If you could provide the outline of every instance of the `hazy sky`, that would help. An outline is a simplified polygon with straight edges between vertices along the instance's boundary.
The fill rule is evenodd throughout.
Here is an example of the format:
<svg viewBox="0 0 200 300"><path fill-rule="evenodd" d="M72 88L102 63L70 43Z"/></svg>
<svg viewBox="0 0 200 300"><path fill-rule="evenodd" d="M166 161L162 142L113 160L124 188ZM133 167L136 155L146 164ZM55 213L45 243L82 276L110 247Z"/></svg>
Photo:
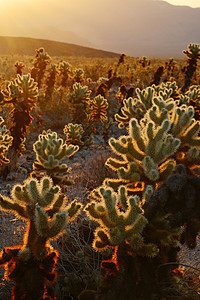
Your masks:
<svg viewBox="0 0 200 300"><path fill-rule="evenodd" d="M200 7L200 0L168 0L167 2L171 3L169 4L178 5L185 5L193 7Z"/></svg>
<svg viewBox="0 0 200 300"><path fill-rule="evenodd" d="M70 32L85 40L86 44L81 42L77 44L86 45L88 41L92 46L113 51L119 51L118 45L124 45L124 43L133 43L132 39L138 39L144 44L148 40L153 41L153 34L157 35L157 41L159 37L157 33L160 27L166 23L165 37L166 42L175 30L183 41L186 34L189 36L192 42L199 42L193 34L199 33L200 25L192 25L199 17L198 9L191 9L183 8L179 9L163 3L162 0L67 0L0 0L0 35L13 36L21 36L43 38L58 40L64 40L59 38L59 34L67 37L67 43L69 40L66 31ZM169 4L196 7L200 7L200 0L168 0ZM169 21L166 11L171 13L171 20ZM184 24L188 21L188 25L184 28ZM148 30L147 36L143 33ZM187 14L182 15L187 9ZM189 43L188 38L184 43ZM148 31L151 25L152 31Z"/></svg>
<svg viewBox="0 0 200 300"><path fill-rule="evenodd" d="M40 8L44 5L51 5L55 4L55 6L61 5L70 6L68 5L74 6L78 6L79 3L84 2L83 0L75 0L77 1L71 0L58 0L56 1L50 0L7 0L0 0L0 7L17 6L21 4L22 4L30 6L34 5L39 5L38 8ZM165 1L175 5L187 5L193 7L200 7L200 0L165 0ZM91 3L94 2L94 3L97 2L93 0L89 0L85 2ZM132 2L135 2L139 0L137 0L132 0ZM115 1L115 2L117 6L117 1ZM106 1L109 2L109 1L110 0ZM46 7L47 9L49 8L47 7ZM163 0L159 0L161 1Z"/></svg>

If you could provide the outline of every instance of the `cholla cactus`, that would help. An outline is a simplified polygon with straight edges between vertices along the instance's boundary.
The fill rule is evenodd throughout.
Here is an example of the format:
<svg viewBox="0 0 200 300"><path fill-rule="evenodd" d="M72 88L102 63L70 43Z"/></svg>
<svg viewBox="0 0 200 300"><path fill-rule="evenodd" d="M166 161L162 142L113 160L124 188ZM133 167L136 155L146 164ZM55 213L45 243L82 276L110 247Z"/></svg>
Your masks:
<svg viewBox="0 0 200 300"><path fill-rule="evenodd" d="M33 105L36 100L37 100L38 92L37 84L31 77L29 73L26 75L22 75L21 77L18 73L16 80L10 82L8 85L7 89L2 91L5 98L4 98L6 103L12 103L16 109L19 109L20 105L20 103L22 103L28 107L29 106Z"/></svg>
<svg viewBox="0 0 200 300"><path fill-rule="evenodd" d="M33 62L33 66L35 66L30 70L31 72L32 79L33 77L35 81L38 82L38 88L42 87L41 86L42 80L43 79L45 70L47 66L50 62L51 61L51 57L48 54L44 49L45 48L40 48L35 50L36 52L35 58Z"/></svg>
<svg viewBox="0 0 200 300"><path fill-rule="evenodd" d="M144 56L142 58L138 59L138 63L144 68L149 65L150 65L151 61L146 58L148 57Z"/></svg>
<svg viewBox="0 0 200 300"><path fill-rule="evenodd" d="M121 110L123 117L116 113L115 117L116 121L119 122L119 128L123 128L127 126L131 118L135 117L136 118L141 119L144 115L147 109L149 109L152 105L152 101L155 95L155 91L152 87L148 87L148 88L142 90L142 91L138 88L137 87L136 92L137 98L135 98L129 97L128 99L124 99L123 102L124 106L121 109Z"/></svg>
<svg viewBox="0 0 200 300"><path fill-rule="evenodd" d="M25 65L21 62L17 62L13 65L16 67L16 74L19 74L21 77L23 74L23 70L25 67Z"/></svg>
<svg viewBox="0 0 200 300"><path fill-rule="evenodd" d="M67 100L70 112L72 116L73 122L76 123L76 122L81 123L87 118L86 111L87 105L88 107L88 101L91 99L89 98L91 91L87 89L89 88L86 86L81 86L81 84L76 82L73 86L73 92L68 94L67 96Z"/></svg>
<svg viewBox="0 0 200 300"><path fill-rule="evenodd" d="M71 73L71 68L72 68L70 64L64 61L62 62L60 62L58 67L59 77L61 77L61 85L64 89L67 85L67 82Z"/></svg>
<svg viewBox="0 0 200 300"><path fill-rule="evenodd" d="M153 84L152 87L155 90L156 94L154 95L158 96L161 96L166 100L170 98L173 98L174 100L178 100L180 96L180 92L176 82L175 81L171 82L167 81L169 82L163 82L159 85L157 85L157 86Z"/></svg>
<svg viewBox="0 0 200 300"><path fill-rule="evenodd" d="M57 68L56 64L51 64L51 66L49 70L47 71L49 72L46 82L45 92L45 96L46 100L51 100L54 89L56 78L57 70Z"/></svg>
<svg viewBox="0 0 200 300"><path fill-rule="evenodd" d="M200 60L200 46L197 44L189 44L188 47L188 49L183 51L184 55L185 53L187 57L187 65L185 69L185 82L181 89L182 92L184 92L187 90L191 83L192 78L195 72L197 67L197 62L199 58Z"/></svg>
<svg viewBox="0 0 200 300"><path fill-rule="evenodd" d="M119 91L117 95L118 99L118 103L120 107L121 110L123 100L126 99L131 98L129 97L133 97L135 91L135 87L132 87L126 88L126 85L124 84L122 84L119 89Z"/></svg>
<svg viewBox="0 0 200 300"><path fill-rule="evenodd" d="M167 78L171 77L172 76L173 76L174 71L176 67L176 63L173 58L171 58L168 60L169 61L165 63L165 68L167 71Z"/></svg>
<svg viewBox="0 0 200 300"><path fill-rule="evenodd" d="M144 258L145 263L150 257L153 264L153 258L157 256L159 252L157 246L152 243L146 243L142 235L144 229L148 222L144 216L138 203L139 201L138 196L128 196L125 186L121 186L116 194L112 189L103 187L99 188L100 201L96 201L88 204L85 208L87 215L92 219L99 223L100 225L96 230L93 245L96 251L103 251L108 247L114 249L114 252L111 259L104 261L102 261L101 266L106 270L106 274L101 283L98 289L98 293L103 296L98 299L130 299L130 295L137 294L137 289L141 289L140 282L137 278L139 272L141 275L144 269L144 265L141 264ZM145 285L143 279L142 281L145 290ZM87 299L87 293L83 299Z"/></svg>
<svg viewBox="0 0 200 300"><path fill-rule="evenodd" d="M190 86L189 90L184 94L186 95L189 97L190 101L191 99L195 101L199 101L198 102L199 105L200 97L200 87L196 85L192 85L194 86Z"/></svg>
<svg viewBox="0 0 200 300"><path fill-rule="evenodd" d="M194 107L195 111L195 118L196 120L200 120L200 87L195 85L191 86L187 92L186 91L185 97L187 100L186 104L188 105L192 105Z"/></svg>
<svg viewBox="0 0 200 300"><path fill-rule="evenodd" d="M155 187L157 182L163 181L172 173L177 161L186 164L191 171L195 164L200 164L200 139L198 136L200 129L200 123L193 118L194 114L194 109L185 105L178 107L174 101L170 100L166 102L160 97L153 98L153 105L146 113L143 119L138 122L136 118L131 119L129 127L129 134L126 136L121 136L118 140L111 138L109 143L113 151L117 154L122 156L124 160L119 160L111 158L107 160L107 165L118 172L119 179L106 179L105 183L115 188L121 184L126 184L130 185L138 181L143 181L146 185L153 185ZM153 189L148 187L148 196L152 193Z"/></svg>
<svg viewBox="0 0 200 300"><path fill-rule="evenodd" d="M75 69L73 72L73 82L76 83L76 82L78 83L82 83L83 81L84 73L83 69L79 68L80 69Z"/></svg>
<svg viewBox="0 0 200 300"><path fill-rule="evenodd" d="M63 130L64 134L66 134L66 144L70 144L75 145L82 146L84 143L81 139L84 132L83 128L81 124L76 124L70 123L66 125L65 126Z"/></svg>
<svg viewBox="0 0 200 300"><path fill-rule="evenodd" d="M95 232L95 238L93 243L93 247L98 251L104 250L108 247L114 247L119 246L125 243L130 244L133 252L135 251L145 256L145 255L153 257L157 254L157 249L153 245L149 245L145 248L144 242L142 238L141 234L144 228L147 223L147 221L142 214L142 210L139 206L138 202L139 202L138 196L131 197L133 196L128 197L126 187L121 186L116 194L112 189L102 187L98 190L101 197L101 201L94 202L90 203L86 206L85 210L88 216L98 222L100 225Z"/></svg>
<svg viewBox="0 0 200 300"><path fill-rule="evenodd" d="M200 57L200 46L197 44L192 44L191 42L188 46L188 49L187 50L183 50L183 53L187 55L186 56L190 59L194 59L193 58L199 59Z"/></svg>
<svg viewBox="0 0 200 300"><path fill-rule="evenodd" d="M118 123L119 121L118 127L122 129L123 128L128 126L130 119L137 116L138 118L142 118L144 115L145 110L145 106L142 102L135 98L129 97L128 99L124 99L123 101L123 105L125 105L121 108L122 116L118 114L115 114L115 119Z"/></svg>
<svg viewBox="0 0 200 300"><path fill-rule="evenodd" d="M105 183L114 187L119 184L126 183L130 184L139 181L143 181L147 183L152 183L153 185L157 182L166 178L172 171L175 165L175 161L168 158L176 152L180 145L180 140L168 133L170 126L169 122L166 120L159 126L155 129L153 122L149 122L144 129L140 127L136 119L131 119L129 127L129 136L121 136L118 141L112 138L108 141L113 151L119 155L123 155L124 161L117 160L112 158L108 159L106 164L114 170L117 170L120 180L110 179L106 179Z"/></svg>
<svg viewBox="0 0 200 300"><path fill-rule="evenodd" d="M88 113L88 117L91 122L101 122L106 119L107 119L107 111L109 106L108 103L107 99L106 99L100 95L99 95L94 98L94 99L89 101L88 103L88 107L87 109Z"/></svg>
<svg viewBox="0 0 200 300"><path fill-rule="evenodd" d="M53 281L56 277L55 268L56 258L58 254L50 245L49 241L58 237L61 233L68 221L73 219L77 214L81 206L81 203L72 202L68 207L64 208L65 202L65 196L60 193L60 187L54 186L50 177L43 177L40 182L38 180L30 178L25 181L23 185L17 184L12 188L12 199L0 195L0 205L2 209L14 212L19 217L28 221L27 228L24 238L24 244L11 249L7 248L1 252L0 260L0 264L7 268L7 276L15 282L15 286L13 290L13 296L17 299L24 297L28 299L41 299L46 289L46 280Z"/></svg>
<svg viewBox="0 0 200 300"><path fill-rule="evenodd" d="M137 98L133 98L131 97L122 101L124 105L121 109L122 116L119 114L115 114L115 119L119 123L118 127L121 128L127 127L131 118L137 118L139 121L143 118L147 110L151 108L154 104L155 98L163 99L167 103L171 103L174 99L176 105L180 106L183 104L190 104L190 99L194 98L198 98L199 93L197 88L193 88L193 90L188 91L185 95L181 94L175 81L171 82L162 83L156 86L155 84L142 90L137 88L136 91ZM164 107L161 108L164 109Z"/></svg>
<svg viewBox="0 0 200 300"><path fill-rule="evenodd" d="M12 111L12 118L14 125L9 129L13 138L12 148L19 152L23 145L24 138L26 131L27 126L31 124L33 118L31 117L30 112L33 106L35 106L38 95L37 83L31 78L30 74L25 75L21 76L18 74L16 79L8 84L7 89L2 91L4 98L4 104L10 103L15 107Z"/></svg>
<svg viewBox="0 0 200 300"><path fill-rule="evenodd" d="M39 137L38 141L33 144L33 149L36 154L36 160L33 165L33 169L36 171L45 171L47 175L51 176L54 182L57 183L61 182L65 184L72 184L72 182L68 179L67 175L63 176L58 176L57 174L61 173L61 174L69 172L66 164L61 164L61 160L67 157L71 157L73 155L78 151L79 147L72 145L67 146L64 142L62 138L58 138L56 132L52 132L50 131L44 131Z"/></svg>
<svg viewBox="0 0 200 300"><path fill-rule="evenodd" d="M9 163L9 159L4 156L6 151L7 151L10 146L11 146L13 138L14 137L10 136L10 132L7 129L5 125L1 126L4 121L4 120L1 116L0 119L0 168L2 164L3 163Z"/></svg>
<svg viewBox="0 0 200 300"><path fill-rule="evenodd" d="M163 74L165 68L163 67L165 66L159 66L156 70L153 77L153 81L149 84L151 85L153 84L158 85L160 83L161 77Z"/></svg>

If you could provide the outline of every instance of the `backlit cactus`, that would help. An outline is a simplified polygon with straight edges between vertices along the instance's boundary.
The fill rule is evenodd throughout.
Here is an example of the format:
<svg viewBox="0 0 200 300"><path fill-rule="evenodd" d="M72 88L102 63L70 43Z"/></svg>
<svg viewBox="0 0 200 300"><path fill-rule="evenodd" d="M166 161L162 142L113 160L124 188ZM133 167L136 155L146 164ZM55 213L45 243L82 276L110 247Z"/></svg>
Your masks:
<svg viewBox="0 0 200 300"><path fill-rule="evenodd" d="M79 68L77 70L76 68L73 72L73 78L72 78L74 83L78 82L76 83L82 83L84 75L84 73L83 69Z"/></svg>
<svg viewBox="0 0 200 300"><path fill-rule="evenodd" d="M61 77L61 84L60 82L61 87L66 88L68 79L69 79L71 72L71 68L72 68L70 64L64 61L63 61L59 63L58 67L59 77Z"/></svg>
<svg viewBox="0 0 200 300"><path fill-rule="evenodd" d="M112 189L108 188L101 187L98 191L101 198L101 201L92 202L87 205L85 209L88 216L98 222L100 225L95 232L95 238L93 244L94 249L98 251L104 250L108 247L116 247L126 243L130 244L133 252L137 252L145 256L145 255L154 257L157 253L157 249L152 245L145 245L143 240L141 234L144 228L147 223L147 221L142 214L142 210L139 206L139 201L138 196L132 196L128 197L126 188L124 186L120 186L117 194Z"/></svg>
<svg viewBox="0 0 200 300"><path fill-rule="evenodd" d="M3 162L4 163L9 163L9 159L7 157L6 159L5 153L9 148L12 144L13 137L10 134L9 130L7 130L6 126L1 124L5 121L4 120L1 116L0 118L0 169Z"/></svg>
<svg viewBox="0 0 200 300"><path fill-rule="evenodd" d="M149 109L152 105L152 101L155 95L155 91L152 87L148 87L148 88L141 90L137 87L136 92L137 98L135 98L129 97L128 99L124 99L123 102L124 106L121 108L122 116L118 114L114 115L117 122L119 122L119 128L127 127L128 124L131 118L135 117L136 118L141 119L144 115L147 109Z"/></svg>
<svg viewBox="0 0 200 300"><path fill-rule="evenodd" d="M151 108L152 107L154 98L160 97L161 98L165 101L179 100L181 96L177 87L176 82L166 82L156 86L155 84L142 90L141 91L138 87L136 90L136 98L130 97L123 100L123 105L121 109L121 114L123 115L117 114L115 114L115 118L118 123L119 121L119 128L122 128L127 127L131 118L136 118L139 120L143 117L147 110ZM184 104L180 100L177 104L180 102L180 104Z"/></svg>
<svg viewBox="0 0 200 300"><path fill-rule="evenodd" d="M200 45L196 44L191 44L191 42L188 46L188 49L183 51L183 52L187 57L187 65L185 68L185 80L184 84L181 89L182 92L185 92L191 84L192 78L197 68L197 63L199 58L200 60Z"/></svg>
<svg viewBox="0 0 200 300"><path fill-rule="evenodd" d="M105 268L106 273L100 284L97 294L99 295L99 299L130 299L129 295L135 295L141 287L140 280L137 275L140 271L142 275L141 261L151 259L152 263L159 253L158 247L152 243L146 243L142 233L148 222L146 218L144 217L143 212L139 205L139 196L128 196L127 193L126 187L121 186L116 194L112 189L101 186L98 191L100 197L97 201L89 203L85 208L87 215L92 219L99 223L100 226L95 230L93 246L96 251L103 251L108 247L114 250L111 259L102 261L101 265L104 270ZM148 282L144 286L145 293L148 285ZM87 300L87 290L84 297L82 298ZM141 295L144 292L142 288Z"/></svg>
<svg viewBox="0 0 200 300"><path fill-rule="evenodd" d="M155 128L153 122L150 122L142 129L139 125L136 119L131 119L129 127L129 136L121 136L118 141L113 138L110 139L109 143L113 151L124 158L124 161L119 160L112 158L108 159L106 164L114 170L118 171L119 180L111 179L106 179L106 184L113 186L124 183L130 184L139 181L150 182L154 185L157 181L164 180L171 173L175 165L175 160L168 158L176 152L180 145L181 141L170 134L168 132L170 128L170 124L168 120L163 121L162 125Z"/></svg>
<svg viewBox="0 0 200 300"><path fill-rule="evenodd" d="M81 140L84 132L83 128L81 124L76 124L70 123L66 125L65 126L63 130L63 131L66 135L66 141L65 139L66 144L69 144L81 146L85 143Z"/></svg>
<svg viewBox="0 0 200 300"><path fill-rule="evenodd" d="M94 99L89 101L88 103L88 107L87 109L88 113L88 117L90 121L94 122L98 122L98 121L102 122L103 120L107 119L107 115L108 105L109 107L108 103L107 99L106 99L100 95L99 95L94 98Z"/></svg>
<svg viewBox="0 0 200 300"><path fill-rule="evenodd" d="M56 79L57 71L57 65L55 64L51 64L50 69L49 67L48 74L49 72L47 79L46 78L45 96L46 100L51 100L54 89Z"/></svg>
<svg viewBox="0 0 200 300"><path fill-rule="evenodd" d="M15 213L19 217L24 219L28 222L26 232L24 236L24 242L23 246L17 246L14 248L7 248L2 251L0 257L0 264L5 266L7 270L7 276L16 283L13 292L14 299L20 299L25 296L29 299L41 299L46 289L46 280L53 282L56 277L55 268L56 258L58 254L50 245L49 241L59 236L64 228L68 221L74 219L82 205L73 201L69 206L64 208L65 202L65 195L60 193L60 187L54 186L51 178L47 177L43 177L40 181L30 178L25 181L23 185L17 184L12 188L12 199L4 196L0 196L0 205L3 210L7 210ZM38 288L36 288L38 283Z"/></svg>
<svg viewBox="0 0 200 300"><path fill-rule="evenodd" d="M72 116L72 121L75 123L82 123L87 117L86 109L88 105L88 101L91 99L89 98L91 91L87 89L89 88L86 86L82 86L80 83L76 82L73 86L73 92L69 93L67 96L67 102L71 116Z"/></svg>
<svg viewBox="0 0 200 300"><path fill-rule="evenodd" d="M148 57L145 56L141 57L139 60L138 58L138 63L144 68L149 65L150 65L151 61L146 58Z"/></svg>
<svg viewBox="0 0 200 300"><path fill-rule="evenodd" d="M72 157L79 148L78 146L70 145L69 146L65 144L62 138L58 138L56 132L52 132L50 131L45 131L40 135L38 141L34 142L33 149L36 154L36 160L33 165L33 169L38 172L45 171L46 174L52 177L52 178L55 183L72 184L72 181L69 180L66 174L69 173L67 165L60 162L67 157ZM64 174L66 175L60 176L56 174Z"/></svg>
<svg viewBox="0 0 200 300"><path fill-rule="evenodd" d="M4 103L7 104L11 103L14 108L12 111L12 115L11 117L13 121L14 125L9 129L13 138L12 148L18 152L23 148L23 143L25 138L25 134L27 129L27 126L31 124L33 118L30 114L31 109L35 106L38 95L37 83L31 78L30 74L20 76L19 73L16 79L8 84L7 89L3 90L2 92L4 96Z"/></svg>
<svg viewBox="0 0 200 300"><path fill-rule="evenodd" d="M18 62L18 60L14 65L16 68L16 74L19 74L21 77L23 74L23 70L25 67L25 66L22 62Z"/></svg>
<svg viewBox="0 0 200 300"><path fill-rule="evenodd" d="M106 179L105 183L116 189L120 184L126 184L131 187L135 182L140 181L145 182L145 185L153 185L155 189L156 183L166 179L172 172L177 162L186 164L191 171L195 164L200 164L200 139L198 136L200 129L200 123L194 119L194 109L185 105L177 106L173 99L169 99L165 102L160 95L152 100L152 107L146 113L139 123L138 119L132 118L129 124L129 132L127 136L121 136L118 140L111 138L109 143L113 151L117 154L122 156L123 160L119 160L114 158L109 158L106 163L109 167L118 172L119 179Z"/></svg>
<svg viewBox="0 0 200 300"><path fill-rule="evenodd" d="M154 84L157 85L160 83L161 77L163 74L165 67L163 66L159 66L156 70L154 74L152 82L151 81L150 85Z"/></svg>
<svg viewBox="0 0 200 300"><path fill-rule="evenodd" d="M38 84L38 88L40 88L42 83L42 80L44 76L45 70L48 64L50 63L51 59L51 58L45 50L44 48L40 48L35 50L36 52L35 58L33 62L33 65L34 67L30 69L31 75L31 76Z"/></svg>

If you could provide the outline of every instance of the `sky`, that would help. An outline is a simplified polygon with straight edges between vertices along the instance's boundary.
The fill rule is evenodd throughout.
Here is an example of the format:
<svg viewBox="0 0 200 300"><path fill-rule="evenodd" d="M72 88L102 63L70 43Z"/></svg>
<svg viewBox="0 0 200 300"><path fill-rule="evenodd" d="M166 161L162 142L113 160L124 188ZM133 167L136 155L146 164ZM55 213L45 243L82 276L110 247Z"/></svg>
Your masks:
<svg viewBox="0 0 200 300"><path fill-rule="evenodd" d="M0 0L0 7L3 8L3 7L10 8L18 6L21 4L25 6L20 8L23 10L27 8L25 7L36 7L36 5L38 9L40 9L45 5L47 10L52 6L58 7L59 6L70 7L68 6L76 7L77 11L78 9L78 5L84 0L55 0L57 1L49 0ZM194 7L200 7L200 0L159 0L160 1L165 1L171 4L176 5L184 5ZM86 4L86 9L88 9L87 4L91 4L93 2L97 2L93 0L87 0L83 2L87 3ZM142 1L140 0L130 0L133 2ZM117 0L115 2L117 6ZM157 1L157 0L153 0L153 1ZM106 1L109 2L109 0ZM119 3L121 2L120 0Z"/></svg>
<svg viewBox="0 0 200 300"><path fill-rule="evenodd" d="M199 7L199 9L190 9L174 7L163 2L164 0L64 0L0 0L0 35L9 36L18 36L42 38L78 44L113 51L121 51L125 42L128 44L133 43L132 39L139 40L143 46L147 40L153 41L153 33L158 41L159 37L159 28L165 24L166 29L163 34L166 40L169 38L170 42L176 41L176 38L172 41L170 37L176 29L177 33L183 42L182 36L187 34L191 38L191 42L200 42L195 36L200 29L199 23L193 23L199 19L200 5L200 0L171 0L165 1L173 5L190 6L194 8ZM67 31L74 34L78 37L80 42L76 42L76 40L67 36ZM171 18L170 23L168 18L167 13L171 13ZM189 43L189 38L186 38L185 43ZM155 5L155 11L151 8ZM149 32L147 36L145 30ZM157 23L161 24L158 27Z"/></svg>
<svg viewBox="0 0 200 300"><path fill-rule="evenodd" d="M167 2L174 5L185 5L193 7L200 7L200 0L168 0Z"/></svg>

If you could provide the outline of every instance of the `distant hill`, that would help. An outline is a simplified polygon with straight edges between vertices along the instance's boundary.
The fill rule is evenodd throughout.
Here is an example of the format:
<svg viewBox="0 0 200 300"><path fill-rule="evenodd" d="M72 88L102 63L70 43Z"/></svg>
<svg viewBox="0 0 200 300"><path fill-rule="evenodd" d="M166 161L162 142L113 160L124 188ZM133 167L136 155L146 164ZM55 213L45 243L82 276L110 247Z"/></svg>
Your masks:
<svg viewBox="0 0 200 300"><path fill-rule="evenodd" d="M47 51L50 56L74 56L81 57L79 56L88 57L108 57L110 58L119 57L119 54L112 52L81 46L62 42L58 42L44 39L40 39L21 37L10 37L0 36L0 55L9 55L13 54L28 55L33 56L35 53L35 49L42 47Z"/></svg>
<svg viewBox="0 0 200 300"><path fill-rule="evenodd" d="M185 58L181 51L187 49L188 43L200 43L200 8L192 8L188 6L178 6L172 5L164 1L152 0L125 0L118 2L115 0L81 0L79 6L79 11L83 10L86 5L88 5L84 12L81 21L79 18L79 30L76 30L76 33L95 44L99 48L135 56L161 57L164 58L170 57L179 58ZM74 17L75 13L70 17Z"/></svg>
<svg viewBox="0 0 200 300"><path fill-rule="evenodd" d="M1 26L0 27L0 36L17 37L23 37L39 39L44 39L61 42L79 45L87 47L98 48L95 44L92 44L89 40L85 39L81 36L71 31L60 28L58 28L55 26L44 26L46 25L37 26L37 23L34 27L24 26L20 23L18 24L12 23L8 26L6 22L2 22Z"/></svg>

